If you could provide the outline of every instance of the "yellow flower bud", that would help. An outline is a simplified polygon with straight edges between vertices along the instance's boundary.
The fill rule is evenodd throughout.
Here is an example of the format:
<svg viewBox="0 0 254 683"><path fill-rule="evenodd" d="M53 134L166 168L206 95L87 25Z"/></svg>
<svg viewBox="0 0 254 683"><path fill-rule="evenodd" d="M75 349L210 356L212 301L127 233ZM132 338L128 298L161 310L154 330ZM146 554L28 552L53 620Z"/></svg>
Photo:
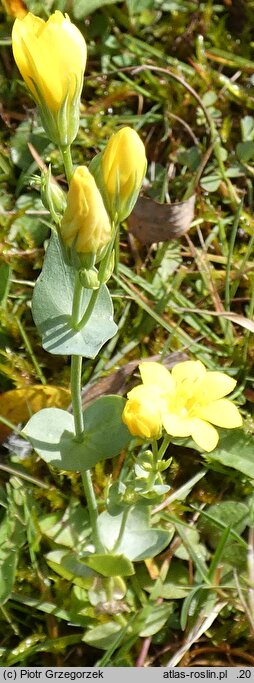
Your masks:
<svg viewBox="0 0 254 683"><path fill-rule="evenodd" d="M124 220L131 212L135 204L145 175L147 164L144 145L136 131L128 127L124 127L111 137L103 153L93 160L90 167L102 192L105 204L112 219L115 219L117 213L118 220Z"/></svg>
<svg viewBox="0 0 254 683"><path fill-rule="evenodd" d="M67 206L60 225L60 231L64 244L68 247L73 247L78 254L95 254L99 258L102 250L111 238L111 224L102 199L101 195L93 177L86 166L79 166L76 169L71 180L68 194L67 195Z"/></svg>
<svg viewBox="0 0 254 683"><path fill-rule="evenodd" d="M79 105L87 53L85 40L76 26L72 24L68 16L57 10L45 21L29 12L23 19L17 18L14 23L12 35L12 42L14 58L24 80L39 107L43 125L50 138L57 144L61 146L70 145L77 135L79 123Z"/></svg>
<svg viewBox="0 0 254 683"><path fill-rule="evenodd" d="M141 401L139 398L127 399L122 416L123 423L126 424L130 432L134 436L149 439L157 439L161 436L162 424L160 412L149 398L147 401L143 396Z"/></svg>

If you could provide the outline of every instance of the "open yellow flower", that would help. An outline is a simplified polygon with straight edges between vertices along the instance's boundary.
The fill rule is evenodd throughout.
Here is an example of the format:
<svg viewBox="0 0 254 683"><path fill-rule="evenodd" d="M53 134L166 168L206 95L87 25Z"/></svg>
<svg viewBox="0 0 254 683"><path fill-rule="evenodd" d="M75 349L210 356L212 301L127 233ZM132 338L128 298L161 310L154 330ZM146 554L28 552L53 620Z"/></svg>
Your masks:
<svg viewBox="0 0 254 683"><path fill-rule="evenodd" d="M39 106L43 124L49 136L55 143L63 146L71 144L77 133L79 122L79 105L87 53L85 40L76 26L72 24L68 16L57 10L45 21L29 12L24 18L15 20L12 33L12 42L14 58L25 82L33 96Z"/></svg>
<svg viewBox="0 0 254 683"><path fill-rule="evenodd" d="M78 166L72 177L67 197L67 205L60 226L60 231L63 241L67 247L73 246L76 252L82 254L92 254L100 256L101 251L111 238L111 226L109 218L103 203L101 195L93 177L86 166Z"/></svg>
<svg viewBox="0 0 254 683"><path fill-rule="evenodd" d="M230 400L223 398L235 388L236 381L222 372L213 371L207 371L204 365L199 361L186 361L175 365L170 373L164 366L154 362L142 362L139 367L143 384L136 387L129 392L123 415L123 421L128 425L128 402L137 400L141 402L153 401L156 410L160 412L161 425L169 435L176 437L191 437L202 449L208 452L212 451L217 445L219 436L217 431L213 425L226 428L234 428L242 426L242 420L239 410ZM139 436L146 436L140 432Z"/></svg>

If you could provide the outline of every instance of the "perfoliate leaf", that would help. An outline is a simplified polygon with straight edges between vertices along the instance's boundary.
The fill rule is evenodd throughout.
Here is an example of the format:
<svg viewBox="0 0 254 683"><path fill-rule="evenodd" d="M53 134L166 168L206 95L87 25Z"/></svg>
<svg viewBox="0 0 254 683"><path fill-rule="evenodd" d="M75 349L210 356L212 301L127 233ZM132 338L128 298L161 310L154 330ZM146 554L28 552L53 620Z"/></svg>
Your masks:
<svg viewBox="0 0 254 683"><path fill-rule="evenodd" d="M113 309L110 295L106 286L102 286L90 318L84 328L78 331L72 326L71 318L75 276L75 269L65 262L60 242L56 234L52 233L49 245L46 254L42 271L35 285L32 304L33 317L36 325L42 336L42 345L45 350L53 354L74 355L80 355L93 359L107 340L114 336L118 328L113 320ZM92 290L83 288L83 294L80 318L84 314L92 294Z"/></svg>
<svg viewBox="0 0 254 683"><path fill-rule="evenodd" d="M130 560L141 560L155 556L165 548L169 541L170 536L167 531L150 527L149 518L149 512L145 509L137 505L130 510L123 535L120 543L116 550L117 553L122 553ZM111 515L105 510L99 517L99 522L100 536L103 543L110 553L113 548L117 540L120 531L123 513L116 515Z"/></svg>
<svg viewBox="0 0 254 683"><path fill-rule="evenodd" d="M120 554L113 555L115 554L94 554L87 557L83 558L83 563L92 569L100 574L105 577L122 576L128 576L134 574L134 569L132 564L124 555Z"/></svg>
<svg viewBox="0 0 254 683"><path fill-rule="evenodd" d="M121 417L125 402L124 398L117 396L106 396L100 398L87 408L84 413L84 432L82 441L78 441L75 436L74 419L72 415L66 411L52 408L43 410L33 416L23 430L24 437L28 439L42 459L52 466L63 470L84 471L94 466L97 462L117 455L131 441L131 436L127 428L123 423Z"/></svg>

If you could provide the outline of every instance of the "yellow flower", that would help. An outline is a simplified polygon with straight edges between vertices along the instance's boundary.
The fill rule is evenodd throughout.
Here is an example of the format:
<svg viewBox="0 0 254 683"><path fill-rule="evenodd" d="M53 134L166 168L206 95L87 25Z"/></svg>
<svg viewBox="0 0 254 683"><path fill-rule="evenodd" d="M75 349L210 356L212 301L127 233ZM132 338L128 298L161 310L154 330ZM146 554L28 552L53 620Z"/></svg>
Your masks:
<svg viewBox="0 0 254 683"><path fill-rule="evenodd" d="M93 177L86 166L79 166L76 169L71 180L69 190L67 196L67 206L60 225L60 231L63 241L67 247L73 246L77 253L86 254L95 254L100 255L101 251L111 238L111 226L109 218L103 203L101 195Z"/></svg>
<svg viewBox="0 0 254 683"><path fill-rule="evenodd" d="M79 123L79 104L87 53L85 40L76 26L72 24L68 16L57 10L45 21L29 12L23 19L17 18L14 23L12 35L13 54L17 65L31 93L39 106L43 124L48 134L55 143L61 145L69 145L76 136Z"/></svg>
<svg viewBox="0 0 254 683"><path fill-rule="evenodd" d="M95 176L98 185L104 197L105 204L112 219L115 219L117 213L118 220L124 220L131 212L136 201L145 175L147 164L144 145L136 131L128 127L124 127L111 136L102 154L98 155L92 162L90 167Z"/></svg>
<svg viewBox="0 0 254 683"><path fill-rule="evenodd" d="M161 436L162 425L160 411L156 409L152 400L142 395L140 401L138 397L138 392L136 392L135 398L127 400L122 416L122 420L127 426L130 432L133 436L137 436L148 439L157 439Z"/></svg>
<svg viewBox="0 0 254 683"><path fill-rule="evenodd" d="M154 362L144 362L139 366L143 384L136 387L129 392L125 410L128 402L138 400L140 404L151 401L160 413L161 424L169 435L176 437L191 437L203 450L210 452L216 447L219 437L218 433L213 425L226 428L234 428L242 426L242 420L239 410L230 400L223 398L235 388L236 381L223 373L207 371L204 365L199 361L186 361L175 365L170 373L164 366Z"/></svg>

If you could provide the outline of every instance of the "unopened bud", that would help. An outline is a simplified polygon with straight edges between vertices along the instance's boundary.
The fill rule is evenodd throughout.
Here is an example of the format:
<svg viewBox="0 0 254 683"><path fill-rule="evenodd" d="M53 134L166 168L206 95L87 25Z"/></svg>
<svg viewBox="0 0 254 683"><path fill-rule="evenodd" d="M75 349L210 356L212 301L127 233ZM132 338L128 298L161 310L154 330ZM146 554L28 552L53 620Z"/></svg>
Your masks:
<svg viewBox="0 0 254 683"><path fill-rule="evenodd" d="M89 269L83 268L85 269L80 270L79 273L79 279L83 287L87 288L88 289L98 289L100 285L100 281L98 277L98 273L96 269L93 268Z"/></svg>
<svg viewBox="0 0 254 683"><path fill-rule="evenodd" d="M116 133L112 135L103 152L91 161L90 168L102 193L105 205L112 220L116 218L123 221L131 212L137 200L140 189L145 175L147 164L144 145L136 131L128 127L124 127Z"/></svg>
<svg viewBox="0 0 254 683"><path fill-rule="evenodd" d="M66 196L56 181L52 178L50 166L46 171L42 171L41 176L41 198L45 208L49 210L52 217L55 222L59 222L65 210L66 206Z"/></svg>
<svg viewBox="0 0 254 683"><path fill-rule="evenodd" d="M63 242L66 247L70 247L80 256L87 255L89 259L90 263L85 263L82 259L82 264L88 268L92 266L97 259L101 256L101 252L105 246L111 239L111 224L99 190L93 177L86 166L81 166L76 168L71 180L68 194L67 195L67 206L60 225L60 231Z"/></svg>

